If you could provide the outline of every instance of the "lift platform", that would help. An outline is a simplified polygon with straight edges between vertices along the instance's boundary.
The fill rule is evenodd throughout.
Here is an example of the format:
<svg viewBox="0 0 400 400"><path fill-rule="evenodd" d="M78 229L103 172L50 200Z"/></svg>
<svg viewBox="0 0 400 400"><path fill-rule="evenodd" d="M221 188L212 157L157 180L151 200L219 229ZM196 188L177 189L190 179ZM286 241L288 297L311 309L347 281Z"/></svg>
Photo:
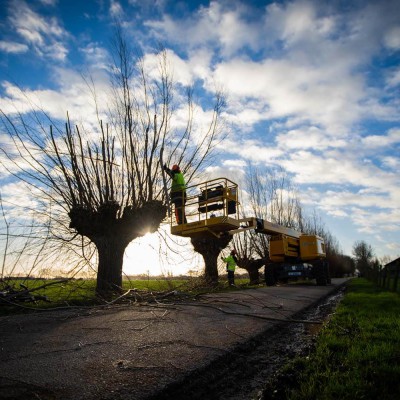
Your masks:
<svg viewBox="0 0 400 400"><path fill-rule="evenodd" d="M175 211L175 204L171 205L172 209L170 222L172 234L185 237L189 237L214 236L218 238L231 231L240 228L238 192L238 185L226 178L218 178L196 185L188 187L186 191L186 203L184 208L179 207ZM178 225L175 220L175 212L179 213L181 222L186 220L186 222Z"/></svg>

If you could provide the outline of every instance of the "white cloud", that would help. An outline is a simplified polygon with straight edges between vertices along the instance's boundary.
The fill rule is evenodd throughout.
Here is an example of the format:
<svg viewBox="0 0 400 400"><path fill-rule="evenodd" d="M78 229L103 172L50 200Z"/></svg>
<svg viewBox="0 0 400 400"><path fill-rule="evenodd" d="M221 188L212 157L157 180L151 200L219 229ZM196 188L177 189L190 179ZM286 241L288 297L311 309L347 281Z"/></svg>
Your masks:
<svg viewBox="0 0 400 400"><path fill-rule="evenodd" d="M191 85L193 81L193 72L192 72L188 62L182 59L174 52L168 49L166 50L167 58L167 69L171 79L172 77L174 81L181 84L185 86ZM156 53L147 53L143 58L144 66L145 70L149 77L155 80L160 76L160 55Z"/></svg>
<svg viewBox="0 0 400 400"><path fill-rule="evenodd" d="M361 190L357 192L328 190L324 193L324 197L320 201L321 207L331 210L339 209L345 207L356 206L364 208L372 208L390 209L395 207L396 205L394 200L389 198L386 193L366 193Z"/></svg>
<svg viewBox="0 0 400 400"><path fill-rule="evenodd" d="M244 189L245 185L244 181L245 177L245 172L244 168L242 168L240 164L236 165L212 166L206 168L207 180L215 179L220 178L226 178L238 184L239 189Z"/></svg>
<svg viewBox="0 0 400 400"><path fill-rule="evenodd" d="M26 113L33 111L42 111L49 115L50 118L57 120L65 121L68 112L75 121L83 121L88 125L97 126L97 118L95 106L95 99L80 74L75 71L61 68L54 68L54 78L58 84L58 89L22 90L9 82L2 82L3 89L5 95L0 98L0 109L7 114ZM108 105L106 85L102 76L98 74L93 76L96 81L97 99L100 115L104 115L104 111Z"/></svg>
<svg viewBox="0 0 400 400"><path fill-rule="evenodd" d="M369 135L362 139L362 145L370 148L375 149L383 147L390 147L395 144L400 142L400 128L390 129L387 135Z"/></svg>
<svg viewBox="0 0 400 400"><path fill-rule="evenodd" d="M230 154L234 154L242 159L248 163L259 164L259 163L271 165L276 163L279 158L284 155L284 152L280 149L270 146L265 145L261 140L250 140L236 139L232 138L224 141L219 147L223 152Z"/></svg>
<svg viewBox="0 0 400 400"><path fill-rule="evenodd" d="M400 214L399 210L385 210L380 212L376 211L371 213L370 210L363 209L356 207L352 207L352 219L359 228L359 232L371 233L375 233L379 231L388 233L397 231L400 229L400 225L398 221L400 220Z"/></svg>
<svg viewBox="0 0 400 400"><path fill-rule="evenodd" d="M12 219L18 219L21 223L21 220L30 220L34 214L39 212L37 211L41 209L40 203L35 196L39 195L41 193L32 187L30 187L21 181L10 183L2 186L1 194L4 207L7 209L7 218Z"/></svg>
<svg viewBox="0 0 400 400"><path fill-rule="evenodd" d="M114 0L111 0L110 5L110 15L115 18L116 17L121 17L123 14L123 9L121 5L118 1Z"/></svg>
<svg viewBox="0 0 400 400"><path fill-rule="evenodd" d="M279 147L288 151L295 149L303 149L324 150L330 147L342 148L347 146L346 140L330 136L329 133L313 126L292 130L286 133L277 134L276 141Z"/></svg>
<svg viewBox="0 0 400 400"><path fill-rule="evenodd" d="M58 0L39 0L41 3L47 6L55 6L57 4Z"/></svg>
<svg viewBox="0 0 400 400"><path fill-rule="evenodd" d="M255 10L240 3L227 3L211 2L209 7L201 7L191 16L183 20L175 19L170 15L165 15L162 20L154 20L147 23L162 37L167 36L173 43L183 43L191 53L200 46L211 54L218 54L219 49L226 58L215 66L214 79L225 87L232 98L236 97L242 99L238 112L242 112L248 97L256 98L271 110L262 116L266 118L292 117L327 127L330 131L342 132L358 121L361 116L374 114L378 117L393 118L396 108L389 103L383 104L369 99L371 94L359 69L377 51L384 36L396 27L396 9L394 1L384 1L378 4L349 7L348 11L341 14L324 3L309 1L280 3L272 3L264 9L264 26L259 25L260 18L249 18ZM254 50L262 48L267 58L254 62L236 54L245 48Z"/></svg>
<svg viewBox="0 0 400 400"><path fill-rule="evenodd" d="M28 51L28 46L25 44L20 43L11 41L0 41L0 50L4 51L8 53L13 53L15 54L20 53L24 53Z"/></svg>
<svg viewBox="0 0 400 400"><path fill-rule="evenodd" d="M259 111L259 110L255 109L248 105L245 107L237 107L237 111L230 106L231 113L226 113L225 118L230 122L235 125L240 127L242 129L242 133L244 132L243 129L247 131L251 130L254 125L259 122L265 120L265 113Z"/></svg>
<svg viewBox="0 0 400 400"><path fill-rule="evenodd" d="M382 162L385 167L397 172L400 170L400 158L392 156L387 156L382 158Z"/></svg>
<svg viewBox="0 0 400 400"><path fill-rule="evenodd" d="M399 85L400 85L400 68L398 68L391 70L388 74L386 80L386 82L389 88L393 88Z"/></svg>
<svg viewBox="0 0 400 400"><path fill-rule="evenodd" d="M236 159L228 159L223 161L223 165L229 168L233 167L236 168L241 168L246 166L247 164L244 160Z"/></svg>
<svg viewBox="0 0 400 400"><path fill-rule="evenodd" d="M393 254L394 254L398 255L396 257L397 259L400 255L400 243L398 242L389 242L388 244L387 242L385 246L387 250L388 251ZM391 258L394 259L395 259L395 257Z"/></svg>
<svg viewBox="0 0 400 400"><path fill-rule="evenodd" d="M285 40L288 45L293 45L293 43L299 41L313 33L315 26L318 21L316 17L316 10L311 2L302 1L290 3L284 6L279 6L275 3L267 9L269 12L267 18L267 23L273 20L276 27L282 30L281 33L281 37Z"/></svg>
<svg viewBox="0 0 400 400"><path fill-rule="evenodd" d="M0 163L1 167L0 176L0 181L3 185L3 180L9 177L9 174L14 174L19 170L19 166L20 166L28 171L31 167L24 159L23 157L28 155L28 149L24 149L22 146L18 151L12 138L8 134L4 133L0 133L0 141L1 145L0 156Z"/></svg>
<svg viewBox="0 0 400 400"><path fill-rule="evenodd" d="M70 36L68 34L60 24L58 20L54 17L47 18L37 13L25 2L21 0L16 0L11 3L9 20L10 25L20 36L29 45L34 49L39 56L46 57L60 61L64 61L68 51L63 41Z"/></svg>
<svg viewBox="0 0 400 400"><path fill-rule="evenodd" d="M216 46L224 56L230 56L245 46L254 49L259 47L260 28L255 20L248 22L245 18L249 12L249 8L244 3L238 2L233 2L227 3L216 1L211 1L208 7L202 6L191 16L176 20L167 14L164 14L162 20L155 20L147 21L146 25L152 28L158 38L167 38L172 41L183 45L191 50L198 47L211 46Z"/></svg>
<svg viewBox="0 0 400 400"><path fill-rule="evenodd" d="M390 29L386 34L384 38L385 44L386 46L392 50L399 50L400 48L400 25L390 28Z"/></svg>
<svg viewBox="0 0 400 400"><path fill-rule="evenodd" d="M83 54L88 65L94 68L99 69L109 70L110 66L109 65L109 55L106 49L95 42L91 42L84 47L82 47L78 50Z"/></svg>
<svg viewBox="0 0 400 400"><path fill-rule="evenodd" d="M301 200L303 204L310 205L319 209L322 215L334 217L335 225L340 224L339 233L344 237L355 227L358 233L357 240L363 239L369 242L372 240L373 247L382 255L391 250L385 246L393 240L400 228L400 215L396 200L400 192L398 191L395 197L384 194L368 189L355 192L348 190L342 186L337 186L337 190L328 190L322 193L315 188L300 191ZM377 247L378 235L382 244Z"/></svg>
<svg viewBox="0 0 400 400"><path fill-rule="evenodd" d="M361 80L355 77L351 78L346 73L338 83L334 72L330 73L324 69L316 69L310 66L299 65L289 60L264 60L262 63L237 59L226 63L220 63L215 70L215 79L223 84L230 96L241 100L242 108L248 98L256 99L269 109L263 118L267 119L294 116L301 120L328 127L335 131L343 131L345 126L351 125L359 118L360 112L359 103L363 96L363 89Z"/></svg>
<svg viewBox="0 0 400 400"><path fill-rule="evenodd" d="M188 58L183 58L170 48L166 49L168 71L171 75L175 83L178 83L184 86L190 86L197 81L204 81L204 85L211 93L215 93L216 83L213 78L211 68L211 61L212 54L206 49L198 49L197 51L189 52ZM147 52L143 58L145 68L150 77L156 79L159 75L160 58L158 53L152 52Z"/></svg>
<svg viewBox="0 0 400 400"><path fill-rule="evenodd" d="M390 172L386 172L371 163L368 159L364 161L342 151L330 151L320 154L315 154L310 151L301 150L292 154L286 159L282 160L281 163L288 171L294 174L296 182L300 184L331 184L344 185L348 184L357 186L370 187L381 190L385 192L397 186L399 177Z"/></svg>

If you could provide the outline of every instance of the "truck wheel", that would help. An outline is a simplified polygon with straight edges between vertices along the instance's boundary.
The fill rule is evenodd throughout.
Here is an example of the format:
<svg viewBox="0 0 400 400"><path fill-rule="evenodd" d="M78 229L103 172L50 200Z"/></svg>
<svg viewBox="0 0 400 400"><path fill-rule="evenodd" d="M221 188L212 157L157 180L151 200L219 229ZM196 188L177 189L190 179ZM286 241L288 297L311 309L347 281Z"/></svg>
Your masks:
<svg viewBox="0 0 400 400"><path fill-rule="evenodd" d="M265 282L267 286L274 286L276 283L275 275L274 266L273 264L267 264L265 267Z"/></svg>
<svg viewBox="0 0 400 400"><path fill-rule="evenodd" d="M331 284L331 278L329 269L329 265L328 262L323 263L325 264L326 272L327 280L327 284Z"/></svg>
<svg viewBox="0 0 400 400"><path fill-rule="evenodd" d="M314 275L316 280L316 284L319 286L326 286L327 284L328 278L327 273L327 269L324 263L320 261L314 264Z"/></svg>

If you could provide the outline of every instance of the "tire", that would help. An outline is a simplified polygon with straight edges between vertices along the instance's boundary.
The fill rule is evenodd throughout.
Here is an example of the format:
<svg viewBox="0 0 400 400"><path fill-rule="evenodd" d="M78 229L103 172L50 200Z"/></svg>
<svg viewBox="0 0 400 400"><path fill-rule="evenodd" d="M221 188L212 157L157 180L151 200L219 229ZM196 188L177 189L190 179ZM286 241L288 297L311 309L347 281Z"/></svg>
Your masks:
<svg viewBox="0 0 400 400"><path fill-rule="evenodd" d="M329 267L329 263L326 261L323 262L326 270L327 284L331 284L331 279Z"/></svg>
<svg viewBox="0 0 400 400"><path fill-rule="evenodd" d="M325 263L322 261L318 261L318 262L314 264L314 275L316 280L316 284L319 286L326 286L328 282L327 268Z"/></svg>
<svg viewBox="0 0 400 400"><path fill-rule="evenodd" d="M274 286L276 283L275 275L275 271L274 264L266 264L265 269L265 282L267 286Z"/></svg>

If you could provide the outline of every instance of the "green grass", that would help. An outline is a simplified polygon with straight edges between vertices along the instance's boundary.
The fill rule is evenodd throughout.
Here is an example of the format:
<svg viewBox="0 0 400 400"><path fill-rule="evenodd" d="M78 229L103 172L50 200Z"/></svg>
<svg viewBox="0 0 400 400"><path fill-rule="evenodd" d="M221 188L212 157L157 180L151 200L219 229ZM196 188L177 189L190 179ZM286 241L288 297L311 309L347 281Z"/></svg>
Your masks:
<svg viewBox="0 0 400 400"><path fill-rule="evenodd" d="M385 289L394 291L395 279L390 277L387 277L385 281ZM397 282L396 289L397 293L400 293L400 282ZM381 281L381 286L383 285L383 281Z"/></svg>
<svg viewBox="0 0 400 400"><path fill-rule="evenodd" d="M104 299L99 298L96 294L96 280L80 280L78 279L56 284L52 284L41 289L30 292L33 294L47 297L50 302L38 301L36 303L28 302L24 303L18 302L14 305L0 305L0 315L10 314L18 312L28 311L34 309L46 309L59 307L78 306L89 306L99 304L105 304ZM136 289L142 293L153 293L166 292L176 290L181 293L194 296L202 293L230 291L249 288L254 286L248 285L248 279L236 279L237 288L229 288L222 278L218 287L205 287L200 278L193 278L188 280L182 279L161 279L123 280L123 290ZM8 283L16 289L20 290L20 282L31 290L40 286L54 282L50 280L36 279L23 281L15 280ZM117 293L114 298L119 297Z"/></svg>
<svg viewBox="0 0 400 400"><path fill-rule="evenodd" d="M52 284L41 289L32 291L32 295L46 296L50 302L39 301L35 304L31 303L25 303L27 307L46 308L58 306L85 305L91 305L101 303L102 299L98 298L95 291L96 285L96 280L80 280L78 279L60 283ZM182 280L160 279L162 280L137 280L123 281L123 290L136 288L140 291L161 292L169 290L173 290L183 285L186 281ZM33 279L25 281L13 281L8 283L19 291L21 282L31 290L49 283L56 282L56 280L52 281L40 279Z"/></svg>
<svg viewBox="0 0 400 400"><path fill-rule="evenodd" d="M290 365L289 369L302 372L297 375L299 386L287 392L287 398L292 400L357 399L400 399L400 295L377 288L370 282L364 279L354 279L348 283L348 289L334 316L318 337L315 352L308 358L298 358Z"/></svg>

